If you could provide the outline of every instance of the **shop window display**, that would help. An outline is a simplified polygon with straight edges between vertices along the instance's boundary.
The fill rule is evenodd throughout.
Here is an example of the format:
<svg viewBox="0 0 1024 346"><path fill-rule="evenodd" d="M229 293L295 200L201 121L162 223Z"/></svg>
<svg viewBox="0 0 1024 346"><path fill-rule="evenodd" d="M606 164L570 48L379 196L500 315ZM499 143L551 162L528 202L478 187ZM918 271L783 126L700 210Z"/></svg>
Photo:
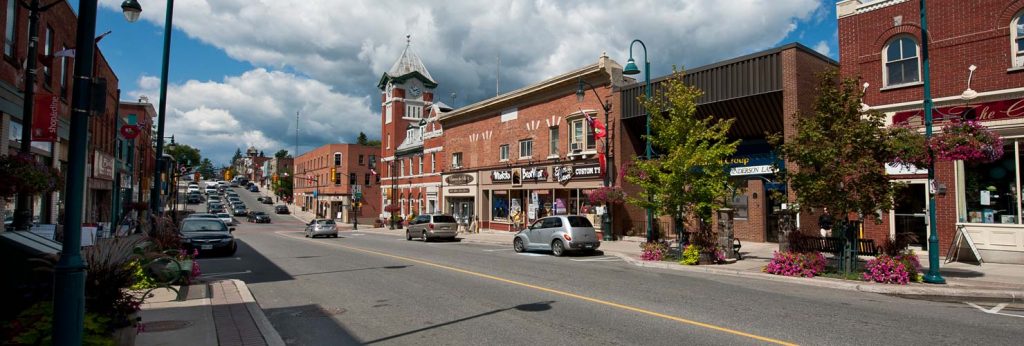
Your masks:
<svg viewBox="0 0 1024 346"><path fill-rule="evenodd" d="M1018 189L1016 185L1017 176L1016 161L1014 155L1014 147L1012 143L1004 148L1005 153L1002 158L993 162L984 164L965 164L964 171L964 194L966 206L966 221L972 223L984 223L1015 224L1019 223L1017 207Z"/></svg>
<svg viewBox="0 0 1024 346"><path fill-rule="evenodd" d="M492 198L492 219L498 221L504 221L508 220L509 214L509 197L506 191L494 191Z"/></svg>

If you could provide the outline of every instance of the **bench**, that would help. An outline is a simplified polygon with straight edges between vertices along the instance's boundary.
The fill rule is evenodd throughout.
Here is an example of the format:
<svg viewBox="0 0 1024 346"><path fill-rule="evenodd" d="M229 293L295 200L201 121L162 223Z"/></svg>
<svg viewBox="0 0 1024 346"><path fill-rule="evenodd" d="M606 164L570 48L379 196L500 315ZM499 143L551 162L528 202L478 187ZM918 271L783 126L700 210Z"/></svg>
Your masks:
<svg viewBox="0 0 1024 346"><path fill-rule="evenodd" d="M742 260L742 256L740 252L742 245L741 241L738 239L734 238L733 241L732 248L733 246L733 252L738 260Z"/></svg>
<svg viewBox="0 0 1024 346"><path fill-rule="evenodd" d="M843 250L843 239L838 237L802 237L800 243L797 247L797 251L816 251L831 254L838 258ZM878 248L872 239L856 239L856 250L858 255L875 256L879 254Z"/></svg>

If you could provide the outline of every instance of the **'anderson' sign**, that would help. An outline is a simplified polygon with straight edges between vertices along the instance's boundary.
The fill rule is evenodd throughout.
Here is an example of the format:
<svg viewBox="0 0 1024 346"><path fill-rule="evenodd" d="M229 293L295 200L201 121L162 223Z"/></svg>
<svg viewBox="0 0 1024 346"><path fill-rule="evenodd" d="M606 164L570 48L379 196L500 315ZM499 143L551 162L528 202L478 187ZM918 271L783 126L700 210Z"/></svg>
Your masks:
<svg viewBox="0 0 1024 346"><path fill-rule="evenodd" d="M933 108L933 117L935 122L948 121L959 118L964 115L972 112L976 120L981 121L986 121L1024 117L1024 98L1001 100L977 104L967 105L963 104L937 108ZM922 109L917 110L898 112L893 115L893 123L900 125L904 124L912 126L922 126L924 123L924 114Z"/></svg>
<svg viewBox="0 0 1024 346"><path fill-rule="evenodd" d="M471 184L474 180L473 176L468 174L463 173L459 173L446 177L445 181L448 185L466 185Z"/></svg>

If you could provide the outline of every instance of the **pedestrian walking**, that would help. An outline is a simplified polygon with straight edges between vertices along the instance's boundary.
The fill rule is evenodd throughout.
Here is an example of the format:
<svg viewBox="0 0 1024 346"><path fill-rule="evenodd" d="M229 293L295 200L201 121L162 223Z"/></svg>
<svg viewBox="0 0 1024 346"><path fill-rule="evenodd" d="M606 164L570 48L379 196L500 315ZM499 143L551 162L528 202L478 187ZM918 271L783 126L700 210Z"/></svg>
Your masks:
<svg viewBox="0 0 1024 346"><path fill-rule="evenodd" d="M823 213L818 220L821 237L832 237L833 218L827 207L823 209Z"/></svg>

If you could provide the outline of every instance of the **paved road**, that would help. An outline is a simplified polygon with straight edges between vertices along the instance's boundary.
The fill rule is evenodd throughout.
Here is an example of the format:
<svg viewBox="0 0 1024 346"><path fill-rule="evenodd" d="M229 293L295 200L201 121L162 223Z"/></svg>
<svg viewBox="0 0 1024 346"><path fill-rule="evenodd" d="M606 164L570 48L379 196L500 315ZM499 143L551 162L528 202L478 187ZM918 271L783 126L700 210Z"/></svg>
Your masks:
<svg viewBox="0 0 1024 346"><path fill-rule="evenodd" d="M384 344L437 344L470 345L526 344L543 345L568 344L804 344L1018 344L1024 328L1024 318L986 313L962 303L938 303L748 279L636 268L610 256L554 258L546 254L515 254L509 247L455 242L420 243L396 236L345 231L338 239L305 239L301 233L302 223L291 217L274 215L273 225L241 224L236 232L241 247L235 257L200 260L206 278L236 278L246 281L266 314L288 344L303 345ZM240 192L249 208L271 210L255 201L255 194Z"/></svg>

